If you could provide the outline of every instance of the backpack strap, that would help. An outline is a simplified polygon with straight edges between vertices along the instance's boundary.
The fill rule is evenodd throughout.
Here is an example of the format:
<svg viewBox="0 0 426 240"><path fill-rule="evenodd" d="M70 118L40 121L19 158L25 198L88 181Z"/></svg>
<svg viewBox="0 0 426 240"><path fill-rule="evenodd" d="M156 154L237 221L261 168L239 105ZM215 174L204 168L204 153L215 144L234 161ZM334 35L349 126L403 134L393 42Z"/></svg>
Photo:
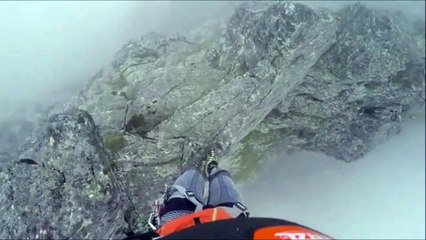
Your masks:
<svg viewBox="0 0 426 240"><path fill-rule="evenodd" d="M177 185L173 185L168 188L164 200L165 198L165 201L175 198L183 198L188 200L196 206L195 212L203 210L204 206L202 202L196 198L194 193L192 191L188 191L184 188L181 186Z"/></svg>
<svg viewBox="0 0 426 240"><path fill-rule="evenodd" d="M219 208L223 209L229 213L233 218L244 218L249 217L249 212L247 212L247 207L241 203L239 202L236 203L231 206L233 207L225 206L220 206L216 207Z"/></svg>
<svg viewBox="0 0 426 240"><path fill-rule="evenodd" d="M128 236L122 240L153 240L158 238L159 236L160 238L159 234L154 231L151 230L143 233L137 232L139 233L134 233L128 234Z"/></svg>

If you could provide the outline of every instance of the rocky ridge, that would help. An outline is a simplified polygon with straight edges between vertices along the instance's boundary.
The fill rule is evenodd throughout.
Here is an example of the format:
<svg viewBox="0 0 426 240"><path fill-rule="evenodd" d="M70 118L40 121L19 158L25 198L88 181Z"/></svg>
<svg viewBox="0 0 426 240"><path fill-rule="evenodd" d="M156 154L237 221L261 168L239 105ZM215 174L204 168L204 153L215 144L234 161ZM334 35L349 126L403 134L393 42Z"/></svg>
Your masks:
<svg viewBox="0 0 426 240"><path fill-rule="evenodd" d="M339 160L350 161L358 159L381 142L399 132L409 109L424 102L424 30L410 31L399 16L370 9L360 4L351 5L337 12L311 9L302 4L284 3L248 3L237 7L225 26L215 26L205 31L198 31L196 36L165 36L154 33L145 35L138 41L128 43L117 53L113 62L93 77L80 95L65 105L55 106L46 114L50 116L46 123L35 129L31 137L20 149L1 158L0 177L0 238L19 238L34 237L38 228L47 228L54 238L121 238L126 232L141 230L153 200L157 198L165 183L169 183L188 166L199 166L207 151L213 148L240 180L246 178L262 160L262 154L272 144L280 143L292 148L322 152Z"/></svg>

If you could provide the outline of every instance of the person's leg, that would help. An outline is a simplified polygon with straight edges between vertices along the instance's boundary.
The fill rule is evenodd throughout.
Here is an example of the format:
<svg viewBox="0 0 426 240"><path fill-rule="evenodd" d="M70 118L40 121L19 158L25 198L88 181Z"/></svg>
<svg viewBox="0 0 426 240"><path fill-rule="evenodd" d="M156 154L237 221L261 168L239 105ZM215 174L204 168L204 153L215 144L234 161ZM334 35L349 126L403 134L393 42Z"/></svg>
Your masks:
<svg viewBox="0 0 426 240"><path fill-rule="evenodd" d="M168 222L182 216L190 214L194 212L196 208L195 204L186 198L182 190L187 191L191 191L196 199L201 203L203 198L204 186L206 180L196 169L191 169L184 172L174 183L168 190L165 196L164 202L165 204L164 208L160 212L160 218L162 223Z"/></svg>
<svg viewBox="0 0 426 240"><path fill-rule="evenodd" d="M174 182L173 186L178 186L183 187L186 191L190 191L194 193L195 196L201 203L203 199L204 185L206 181L206 180L200 172L195 169L190 169L186 171ZM170 198L172 198L176 195L171 194ZM179 193L178 195L175 196L179 196Z"/></svg>
<svg viewBox="0 0 426 240"><path fill-rule="evenodd" d="M237 203L242 203L243 199L241 194L238 190L229 172L225 170L218 167L214 167L209 174L209 179L210 183L209 188L209 193L208 206L216 207L220 206L233 207Z"/></svg>

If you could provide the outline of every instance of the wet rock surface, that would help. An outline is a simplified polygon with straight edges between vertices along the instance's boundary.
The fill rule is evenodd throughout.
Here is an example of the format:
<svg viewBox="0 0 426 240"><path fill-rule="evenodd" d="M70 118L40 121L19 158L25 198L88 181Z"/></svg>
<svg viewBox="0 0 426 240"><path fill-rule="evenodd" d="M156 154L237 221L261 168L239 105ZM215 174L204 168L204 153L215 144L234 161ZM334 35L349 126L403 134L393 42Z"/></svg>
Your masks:
<svg viewBox="0 0 426 240"><path fill-rule="evenodd" d="M411 108L424 103L424 34L416 24L414 32L403 27L404 21L397 16L370 9L360 4L354 4L337 12L315 11L301 4L285 3L247 3L238 7L225 25L214 25L187 37L179 35L169 36L153 33L145 35L138 41L127 43L117 54L111 65L106 67L92 78L76 98L63 105L52 107L44 124L36 128L26 143L16 150L0 153L0 238L33 238L40 228L46 229L55 238L120 238L127 232L143 229L152 201L158 197L165 183L169 183L189 166L199 167L207 152L213 148L234 173L244 180L244 174L254 170L269 146L279 143L294 149L303 149L325 153L339 160L350 161L356 160L386 139L398 133ZM1 135L0 140L8 142L6 135Z"/></svg>

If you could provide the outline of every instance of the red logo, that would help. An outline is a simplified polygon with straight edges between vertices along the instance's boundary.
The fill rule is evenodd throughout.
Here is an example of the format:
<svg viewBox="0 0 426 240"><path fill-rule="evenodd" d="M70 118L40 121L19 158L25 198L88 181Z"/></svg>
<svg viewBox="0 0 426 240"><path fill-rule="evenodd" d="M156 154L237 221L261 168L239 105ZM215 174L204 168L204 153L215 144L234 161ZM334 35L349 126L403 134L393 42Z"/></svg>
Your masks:
<svg viewBox="0 0 426 240"><path fill-rule="evenodd" d="M299 226L276 226L272 227L261 228L254 233L254 239L257 240L275 239L286 240L301 240L310 239L314 240L325 239L331 239L331 238L315 231Z"/></svg>

